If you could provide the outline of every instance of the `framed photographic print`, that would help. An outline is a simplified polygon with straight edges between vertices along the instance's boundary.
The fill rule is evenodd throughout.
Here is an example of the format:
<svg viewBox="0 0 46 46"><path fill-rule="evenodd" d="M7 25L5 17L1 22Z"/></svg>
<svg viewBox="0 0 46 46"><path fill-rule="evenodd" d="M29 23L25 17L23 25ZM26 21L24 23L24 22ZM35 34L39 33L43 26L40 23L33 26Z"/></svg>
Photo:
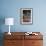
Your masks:
<svg viewBox="0 0 46 46"><path fill-rule="evenodd" d="M23 24L32 24L32 8L21 8L20 11L20 23Z"/></svg>

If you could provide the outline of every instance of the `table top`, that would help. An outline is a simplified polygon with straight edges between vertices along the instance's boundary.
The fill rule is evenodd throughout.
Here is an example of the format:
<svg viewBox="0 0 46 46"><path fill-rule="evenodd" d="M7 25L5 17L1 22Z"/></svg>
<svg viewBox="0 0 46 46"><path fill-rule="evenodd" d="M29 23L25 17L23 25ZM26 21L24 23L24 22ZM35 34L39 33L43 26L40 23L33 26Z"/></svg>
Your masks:
<svg viewBox="0 0 46 46"><path fill-rule="evenodd" d="M33 33L28 35L24 33L28 33L26 32L11 32L11 35L7 34L9 33L7 32L4 33L4 38L7 39L30 39L28 40L33 39L43 39L43 35L39 32L31 32ZM39 35L35 35L35 33L37 34Z"/></svg>

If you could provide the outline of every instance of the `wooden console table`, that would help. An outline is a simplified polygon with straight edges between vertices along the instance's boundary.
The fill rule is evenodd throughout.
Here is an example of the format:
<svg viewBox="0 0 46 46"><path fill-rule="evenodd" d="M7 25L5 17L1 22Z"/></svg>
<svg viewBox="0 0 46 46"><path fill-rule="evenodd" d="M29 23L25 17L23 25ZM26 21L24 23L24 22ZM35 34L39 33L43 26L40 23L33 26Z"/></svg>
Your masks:
<svg viewBox="0 0 46 46"><path fill-rule="evenodd" d="M8 35L6 31L4 34L4 46L43 46L43 35L39 32L34 32L32 33L37 33L39 35L25 35L26 32L11 32L11 35Z"/></svg>

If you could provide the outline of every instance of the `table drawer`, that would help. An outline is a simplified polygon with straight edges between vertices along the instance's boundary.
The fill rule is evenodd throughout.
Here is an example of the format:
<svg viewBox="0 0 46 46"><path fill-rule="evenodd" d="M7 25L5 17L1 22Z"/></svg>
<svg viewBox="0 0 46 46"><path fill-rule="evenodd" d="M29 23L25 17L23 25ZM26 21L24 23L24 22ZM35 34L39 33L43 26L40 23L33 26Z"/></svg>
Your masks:
<svg viewBox="0 0 46 46"><path fill-rule="evenodd" d="M28 39L26 40L32 39L36 39L34 40L40 39L38 40L43 40L43 36L37 35L39 36L36 35L32 36L28 35L25 35L25 40Z"/></svg>
<svg viewBox="0 0 46 46"><path fill-rule="evenodd" d="M23 35L19 35L11 36L9 35L8 37L8 35L3 38L7 40L9 40L7 39L14 40L14 39L17 40L23 40L24 38L24 36Z"/></svg>
<svg viewBox="0 0 46 46"><path fill-rule="evenodd" d="M43 46L43 41L41 40L25 40L24 42L24 46Z"/></svg>
<svg viewBox="0 0 46 46"><path fill-rule="evenodd" d="M5 40L4 42L4 46L15 46L16 45L16 41L14 40Z"/></svg>
<svg viewBox="0 0 46 46"><path fill-rule="evenodd" d="M23 40L5 40L4 42L4 46L23 46Z"/></svg>

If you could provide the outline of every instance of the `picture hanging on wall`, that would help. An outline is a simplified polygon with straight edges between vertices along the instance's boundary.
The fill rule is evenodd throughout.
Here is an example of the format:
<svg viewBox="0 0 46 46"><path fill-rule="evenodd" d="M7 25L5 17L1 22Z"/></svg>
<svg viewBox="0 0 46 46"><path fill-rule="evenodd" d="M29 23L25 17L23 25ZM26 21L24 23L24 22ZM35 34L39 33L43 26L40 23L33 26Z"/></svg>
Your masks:
<svg viewBox="0 0 46 46"><path fill-rule="evenodd" d="M32 8L21 8L20 11L20 23L23 24L32 24Z"/></svg>

